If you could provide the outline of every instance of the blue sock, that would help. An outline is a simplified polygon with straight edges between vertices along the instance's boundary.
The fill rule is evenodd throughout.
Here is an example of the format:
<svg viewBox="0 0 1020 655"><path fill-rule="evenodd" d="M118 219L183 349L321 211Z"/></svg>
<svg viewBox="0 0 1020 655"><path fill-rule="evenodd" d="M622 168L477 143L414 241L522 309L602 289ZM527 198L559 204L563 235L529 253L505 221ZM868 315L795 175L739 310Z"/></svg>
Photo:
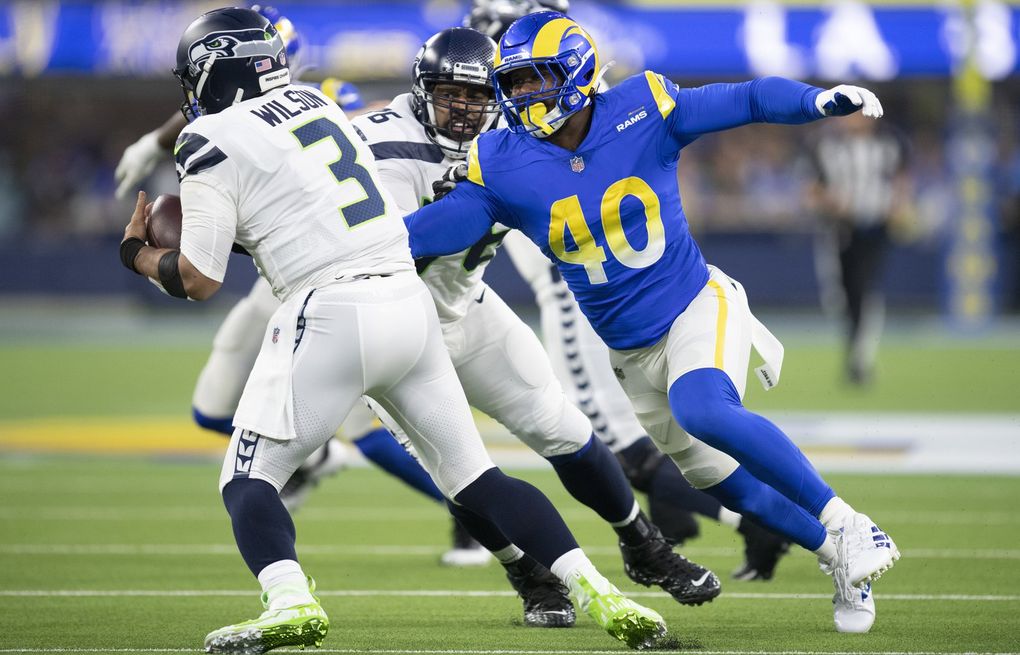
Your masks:
<svg viewBox="0 0 1020 655"><path fill-rule="evenodd" d="M441 503L445 498L428 473L414 457L384 428L378 428L356 439L352 442L366 458L388 473L396 477L420 492Z"/></svg>
<svg viewBox="0 0 1020 655"><path fill-rule="evenodd" d="M221 433L229 437L232 436L233 430L233 416L222 418L218 418L207 416L202 413L198 409L193 407L193 419L200 427Z"/></svg>
<svg viewBox="0 0 1020 655"><path fill-rule="evenodd" d="M447 501L447 506L451 514L478 543L491 552L495 552L510 546L511 543L495 524L482 516L460 505Z"/></svg>
<svg viewBox="0 0 1020 655"><path fill-rule="evenodd" d="M826 536L826 531L823 525L806 511L775 490L754 477L744 467L739 467L720 483L704 489L705 492L715 497L727 508L753 518L762 525L787 538L810 551L814 551L821 546Z"/></svg>
<svg viewBox="0 0 1020 655"><path fill-rule="evenodd" d="M225 506L231 518L233 530L238 549L249 568L256 576L268 565L281 560L297 560L295 548L296 531L291 517L280 500L278 492L271 484L262 480L247 478L231 480L224 488L222 494Z"/></svg>
<svg viewBox="0 0 1020 655"><path fill-rule="evenodd" d="M551 463L564 486L573 497L599 514L601 518L611 523L617 523L627 519L633 509L635 501L633 492L620 464L616 458L604 443L593 435L581 449L571 454L552 456L545 458Z"/></svg>
<svg viewBox="0 0 1020 655"><path fill-rule="evenodd" d="M704 368L692 371L678 378L669 389L669 400L673 415L684 430L707 444L732 456L753 476L779 492L816 517L835 494L793 442L772 422L745 409L729 377L720 369Z"/></svg>
<svg viewBox="0 0 1020 655"><path fill-rule="evenodd" d="M481 515L493 523L503 535L548 569L563 554L578 547L577 542L549 500L535 487L519 479L509 477L493 466L455 496L455 500L469 510Z"/></svg>

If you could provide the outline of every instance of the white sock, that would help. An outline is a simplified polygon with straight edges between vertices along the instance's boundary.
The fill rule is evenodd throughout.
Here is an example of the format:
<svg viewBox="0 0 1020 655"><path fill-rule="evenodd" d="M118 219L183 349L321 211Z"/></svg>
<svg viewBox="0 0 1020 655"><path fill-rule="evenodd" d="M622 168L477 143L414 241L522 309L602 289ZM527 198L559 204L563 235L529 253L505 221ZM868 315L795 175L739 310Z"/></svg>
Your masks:
<svg viewBox="0 0 1020 655"><path fill-rule="evenodd" d="M739 527L742 516L741 514L734 512L724 507L720 507L719 514L717 519L721 524L735 529Z"/></svg>
<svg viewBox="0 0 1020 655"><path fill-rule="evenodd" d="M509 564L522 558L525 552L512 543L509 546L492 553L495 558L500 562L504 564Z"/></svg>
<svg viewBox="0 0 1020 655"><path fill-rule="evenodd" d="M831 564L836 555L836 548L835 543L830 535L827 532L825 539L820 547L814 551L818 557L819 560L826 564Z"/></svg>
<svg viewBox="0 0 1020 655"><path fill-rule="evenodd" d="M837 530L855 514L855 510L848 504L839 497L835 495L824 507L818 517L819 521L828 529L833 530Z"/></svg>
<svg viewBox="0 0 1020 655"><path fill-rule="evenodd" d="M625 520L611 523L610 525L615 528L624 527L632 523L637 517L640 512L640 507L636 499L631 511Z"/></svg>
<svg viewBox="0 0 1020 655"><path fill-rule="evenodd" d="M610 582L597 570L589 559L579 547L565 553L555 560L550 569L552 573L565 583L573 595L578 588L578 577L584 577L599 594L609 593L613 588Z"/></svg>
<svg viewBox="0 0 1020 655"><path fill-rule="evenodd" d="M268 595L268 609L274 610L316 602L309 590L306 576L298 563L293 560L280 560L267 566L257 575L263 590Z"/></svg>

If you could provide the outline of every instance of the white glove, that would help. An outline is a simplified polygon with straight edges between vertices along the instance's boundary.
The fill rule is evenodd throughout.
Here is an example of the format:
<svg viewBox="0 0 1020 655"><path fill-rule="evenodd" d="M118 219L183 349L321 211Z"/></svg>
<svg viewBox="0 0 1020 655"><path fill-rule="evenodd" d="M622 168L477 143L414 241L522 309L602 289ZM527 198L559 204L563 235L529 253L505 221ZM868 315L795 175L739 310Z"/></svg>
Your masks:
<svg viewBox="0 0 1020 655"><path fill-rule="evenodd" d="M874 118L880 118L884 112L880 102L874 93L864 88L850 85L840 85L819 93L814 104L822 116L842 116L850 114L860 109L864 116Z"/></svg>
<svg viewBox="0 0 1020 655"><path fill-rule="evenodd" d="M153 131L144 135L134 143L126 148L115 170L115 179L118 184L115 194L117 198L124 198L131 191L135 190L139 185L153 170L158 162L167 157L170 153L159 146L157 132Z"/></svg>

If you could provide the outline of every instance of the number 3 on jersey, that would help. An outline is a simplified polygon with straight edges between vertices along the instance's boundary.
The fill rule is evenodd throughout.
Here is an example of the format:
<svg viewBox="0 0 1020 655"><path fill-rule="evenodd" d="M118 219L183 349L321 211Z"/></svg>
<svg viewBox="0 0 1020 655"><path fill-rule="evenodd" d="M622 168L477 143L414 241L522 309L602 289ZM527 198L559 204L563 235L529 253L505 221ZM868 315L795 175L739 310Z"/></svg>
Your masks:
<svg viewBox="0 0 1020 655"><path fill-rule="evenodd" d="M325 117L320 117L291 131L305 150L327 139L332 139L340 153L337 159L328 164L328 168L338 183L354 180L364 192L364 198L339 207L339 211L348 228L353 228L360 224L370 221L385 214L385 202L374 183L368 170L359 164L357 160L358 154L356 148L337 124Z"/></svg>
<svg viewBox="0 0 1020 655"><path fill-rule="evenodd" d="M639 269L651 265L661 257L665 249L664 230L658 197L645 181L636 177L628 177L611 184L604 194L601 203L601 222L607 245L616 260L629 268ZM583 265L591 284L603 284L608 281L603 264L607 259L603 246L598 245L586 222L577 194L554 202L551 208L549 239L550 248L557 258L567 263ZM636 250L628 240L623 227L620 208L625 196L634 196L643 204L647 239L644 249ZM568 233L576 248L568 251L566 238Z"/></svg>

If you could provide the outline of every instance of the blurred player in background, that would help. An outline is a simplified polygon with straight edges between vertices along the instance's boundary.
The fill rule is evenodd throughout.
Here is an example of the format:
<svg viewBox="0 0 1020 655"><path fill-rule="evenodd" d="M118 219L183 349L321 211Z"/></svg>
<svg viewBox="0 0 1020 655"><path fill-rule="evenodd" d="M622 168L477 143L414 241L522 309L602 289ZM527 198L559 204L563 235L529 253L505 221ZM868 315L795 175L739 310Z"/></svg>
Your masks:
<svg viewBox="0 0 1020 655"><path fill-rule="evenodd" d="M611 362L646 431L692 482L734 510L748 515L817 555L822 569L834 577L834 625L843 632L867 632L876 617L870 584L900 556L888 534L836 495L779 427L743 408L742 399L752 345L767 363L757 371L766 388L778 382L783 347L751 314L742 286L714 267L708 267L690 234L681 205L676 169L680 151L702 134L756 122L796 124L859 111L874 119L882 115L881 105L871 91L846 85L824 90L781 78L683 89L649 70L604 93L596 92L603 69L595 43L578 24L558 12L538 12L517 20L500 40L493 80L508 128L481 134L469 152L466 179L442 199L406 217L414 256L424 257L456 252L500 224L521 230L558 268L596 332L611 349Z"/></svg>
<svg viewBox="0 0 1020 655"><path fill-rule="evenodd" d="M824 307L836 309L844 317L846 330L845 376L851 384L866 385L872 378L884 320L885 304L881 285L891 222L904 214L911 196L907 165L907 144L898 132L859 115L852 115L825 128L811 147L810 158L815 174L810 200L822 224L816 247L816 260Z"/></svg>
<svg viewBox="0 0 1020 655"><path fill-rule="evenodd" d="M193 395L193 419L202 427L230 436L233 431L233 418L244 387L260 349L266 324L280 304L266 280L259 276L248 295L231 309L214 338L212 351L199 376ZM396 441L368 408L360 404L353 409L342 427L342 433L368 460L438 503L445 503L444 497L424 468ZM118 197L123 197L149 175L158 162L170 160L172 146L187 123L183 112L177 112L159 128L145 135L127 148L116 170ZM297 470L281 491L281 498L290 511L297 510L320 479L336 472L350 460L345 448L337 439L330 439ZM491 560L489 553L454 518L452 547L441 556L441 563L453 566L483 565ZM291 67L296 71L302 40L291 22L272 7L253 5L253 9L273 23L285 44ZM355 85L335 78L328 78L320 84L306 84L318 88L347 112L363 110L365 105Z"/></svg>
<svg viewBox="0 0 1020 655"><path fill-rule="evenodd" d="M670 542L679 545L699 535L699 525L692 513L696 513L736 529L745 540L744 561L732 574L738 580L768 580L772 578L779 559L788 549L790 541L759 526L756 522L726 508L715 498L692 487L677 468L654 444L634 415L634 409L615 376L609 361L609 350L592 328L557 270L534 244L518 231L510 231L502 242L518 271L533 290L540 314L543 341L557 377L566 390L569 399L588 416L598 437L606 443L619 460L633 488L647 495L650 517ZM553 10L566 14L570 8L567 0L476 0L464 24L498 40L514 20L538 11Z"/></svg>
<svg viewBox="0 0 1020 655"><path fill-rule="evenodd" d="M195 119L181 134L175 147L183 216L180 250L146 246L146 197L141 191L119 252L124 266L157 282L170 296L205 300L220 288L234 242L248 251L282 303L268 324L258 359L242 395L220 477L220 487L240 553L261 584L266 610L259 618L213 631L204 641L207 652L260 652L282 646L321 645L330 623L296 557L294 524L279 498L279 490L311 452L330 439L354 404L365 394L377 401L407 434L446 497L484 518L558 577L585 612L611 635L636 649L653 645L666 631L661 615L626 598L593 567L549 501L535 487L502 474L487 456L442 338L434 301L414 269L396 203L383 186L371 154L342 111L320 91L291 84L284 46L272 23L253 10L228 7L202 15L189 26L179 42L176 73Z"/></svg>
<svg viewBox="0 0 1020 655"><path fill-rule="evenodd" d="M641 511L618 461L596 436L586 415L568 401L535 334L481 278L508 229L497 225L460 253L416 260L417 270L435 299L445 342L470 405L493 418L549 462L569 492L610 524L616 531L628 575L638 583L659 585L681 603L700 604L714 598L721 589L716 576L675 553ZM432 182L464 159L473 139L494 125L498 112L490 76L497 44L474 29L459 27L441 31L426 42L414 61L412 92L397 97L384 109L357 117L351 122L373 151L382 181L402 211L409 213L432 200ZM556 626L573 624L571 603L555 578L487 523L453 505L454 514L505 567L510 580L525 601L525 616L527 624Z"/></svg>

